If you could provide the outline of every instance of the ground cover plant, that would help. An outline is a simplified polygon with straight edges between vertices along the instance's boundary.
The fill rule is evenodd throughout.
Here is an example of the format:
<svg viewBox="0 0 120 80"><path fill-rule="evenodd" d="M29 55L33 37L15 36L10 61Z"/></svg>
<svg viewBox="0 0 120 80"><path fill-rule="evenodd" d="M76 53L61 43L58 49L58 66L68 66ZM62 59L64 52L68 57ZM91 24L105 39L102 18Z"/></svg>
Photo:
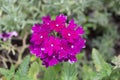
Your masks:
<svg viewBox="0 0 120 80"><path fill-rule="evenodd" d="M0 79L3 80L120 80L120 34L120 0L108 0L110 1L104 0L0 0ZM45 39L43 38L45 35Z"/></svg>

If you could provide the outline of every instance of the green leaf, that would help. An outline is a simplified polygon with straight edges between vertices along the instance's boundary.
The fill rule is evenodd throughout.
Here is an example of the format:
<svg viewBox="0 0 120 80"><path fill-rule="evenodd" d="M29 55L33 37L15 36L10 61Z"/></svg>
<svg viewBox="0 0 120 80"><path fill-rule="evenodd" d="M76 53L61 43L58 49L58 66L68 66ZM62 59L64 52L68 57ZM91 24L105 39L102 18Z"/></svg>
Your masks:
<svg viewBox="0 0 120 80"><path fill-rule="evenodd" d="M15 80L33 80L27 76L28 71L29 67L30 56L26 56L23 61L19 68L18 69L14 77Z"/></svg>
<svg viewBox="0 0 120 80"><path fill-rule="evenodd" d="M39 72L39 64L37 62L33 62L35 63L32 63L28 73L28 77L31 78L33 79L31 80L37 80L37 75Z"/></svg>
<svg viewBox="0 0 120 80"><path fill-rule="evenodd" d="M93 79L96 74L96 72L91 68L92 66L85 64L84 64L82 68L82 78L84 78L84 80L93 80ZM81 76L81 75L80 74L80 76Z"/></svg>
<svg viewBox="0 0 120 80"><path fill-rule="evenodd" d="M120 80L120 68L115 68L117 69L113 69L111 74L109 78L111 78L108 80Z"/></svg>
<svg viewBox="0 0 120 80"><path fill-rule="evenodd" d="M85 54L83 53L85 52L81 52L81 53L76 55L76 56L78 60L82 59Z"/></svg>
<svg viewBox="0 0 120 80"><path fill-rule="evenodd" d="M13 64L10 69L11 70L3 69L5 68L0 68L0 73L4 76L6 76L4 77L8 80L11 80L13 78L15 70Z"/></svg>
<svg viewBox="0 0 120 80"><path fill-rule="evenodd" d="M5 68L0 68L0 73L3 75L7 75L9 71L10 70L3 69Z"/></svg>
<svg viewBox="0 0 120 80"><path fill-rule="evenodd" d="M14 76L14 80L33 80L27 77L29 76L22 76L17 74L17 75Z"/></svg>
<svg viewBox="0 0 120 80"><path fill-rule="evenodd" d="M55 66L51 67L49 67L45 70L44 79L45 80L56 80L57 75L57 71L55 70Z"/></svg>
<svg viewBox="0 0 120 80"><path fill-rule="evenodd" d="M27 75L28 70L29 66L30 56L26 56L23 61L19 68L18 67L18 72L17 70L16 74L24 75Z"/></svg>
<svg viewBox="0 0 120 80"><path fill-rule="evenodd" d="M97 71L97 78L98 76L101 77L100 80L101 78L105 77L110 76L111 72L112 72L111 65L110 65L107 63L105 61L102 56L103 55L99 55L101 54L95 49L92 50L92 55L93 61L95 65L95 67ZM99 79L95 79L98 80L99 80Z"/></svg>
<svg viewBox="0 0 120 80"><path fill-rule="evenodd" d="M76 66L75 64L65 63L63 65L62 76L61 77L62 79L60 80L76 80L77 78L77 73L78 75L77 71Z"/></svg>
<svg viewBox="0 0 120 80"><path fill-rule="evenodd" d="M101 56L100 54L99 56L99 52L95 49L93 49L92 52L92 56L95 66L98 72L99 71L103 68L103 65L102 65L104 61Z"/></svg>

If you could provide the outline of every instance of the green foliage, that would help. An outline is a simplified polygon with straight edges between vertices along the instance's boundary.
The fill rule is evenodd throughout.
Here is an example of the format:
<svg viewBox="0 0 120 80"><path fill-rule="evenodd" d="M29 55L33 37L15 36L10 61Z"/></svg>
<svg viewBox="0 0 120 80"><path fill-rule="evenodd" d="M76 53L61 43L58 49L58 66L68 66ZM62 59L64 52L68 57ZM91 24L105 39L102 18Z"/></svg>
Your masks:
<svg viewBox="0 0 120 80"><path fill-rule="evenodd" d="M107 63L106 62L100 54L96 49L93 49L92 52L92 58L93 62L92 60L93 63L88 62L90 63L89 64L87 63L83 63L83 66L81 70L82 72L81 71L82 75L81 73L83 80L101 80L105 77L110 77L110 75L112 72L112 66Z"/></svg>
<svg viewBox="0 0 120 80"><path fill-rule="evenodd" d="M19 74L26 75L28 71L29 65L28 67L29 64L30 56L27 56L23 61L23 62L20 66L16 73L17 74Z"/></svg>
<svg viewBox="0 0 120 80"><path fill-rule="evenodd" d="M93 61L95 65L96 71L98 71L97 75L94 80L96 80L97 77L97 80L101 80L103 78L107 76L110 76L111 72L112 72L111 67L112 66L105 62L105 61L98 51L95 49L93 49L92 55Z"/></svg>
<svg viewBox="0 0 120 80"><path fill-rule="evenodd" d="M29 78L31 78L33 80L37 80L37 75L39 72L39 64L37 62L33 62L35 63L32 63L28 73Z"/></svg>
<svg viewBox="0 0 120 80"><path fill-rule="evenodd" d="M106 34L102 34L104 35L96 38L98 39L94 39L92 42L94 43L92 45L98 48L100 52L106 60L110 60L115 52L114 47L114 46L116 42L118 38L119 40L119 36L117 32L117 28L113 27L111 28L110 26L109 29L108 27L105 33Z"/></svg>
<svg viewBox="0 0 120 80"><path fill-rule="evenodd" d="M57 74L58 74L54 67L49 67L45 72L44 76L44 80L57 80Z"/></svg>
<svg viewBox="0 0 120 80"><path fill-rule="evenodd" d="M92 60L87 60L82 59L84 55L84 53L77 55L78 61L79 59L80 64L76 63L74 64L64 63L53 67L45 68L41 65L41 61L32 56L31 59L32 64L30 64L30 69L29 66L30 56L25 57L25 58L22 63L18 68L19 69L15 69L13 64L9 70L7 69L0 68L0 72L6 80L37 80L41 73L43 78L39 79L42 80L77 80L77 75L81 74L80 75L80 80L120 80L120 61L118 57L114 58L113 62L116 66L111 66L110 64L105 61L109 61L111 60L115 52L114 47L115 43L120 37L118 34L117 29L118 25L115 23L114 18L112 15L119 16L120 14L120 1L118 0L23 0L0 0L0 33L3 31L11 31L15 30L19 32L20 31L21 31L21 35L25 35L27 31L28 32L29 32L31 27L34 23L41 22L41 18L42 16L50 14L52 18L55 18L55 16L61 13L67 15L69 20L73 18L74 18L76 23L82 25L85 30L85 34L84 36L89 40L89 35L94 35L96 36L90 36L91 38L92 37L92 47L97 47L98 49L99 50L93 49L92 52ZM0 50L6 49L11 51L12 47L11 42L7 42L3 43L0 39L0 46L1 46ZM79 66L80 70L76 70Z"/></svg>
<svg viewBox="0 0 120 80"><path fill-rule="evenodd" d="M77 80L77 76L78 72L77 74L77 69L75 65L76 64L64 63L63 65L62 74L61 78L63 78L60 80Z"/></svg>
<svg viewBox="0 0 120 80"><path fill-rule="evenodd" d="M13 78L15 71L13 64L10 69L11 70L3 69L5 68L0 68L0 73L5 76L5 77L7 80L11 80Z"/></svg>
<svg viewBox="0 0 120 80"><path fill-rule="evenodd" d="M120 68L115 68L117 69L114 69L109 77L108 78L107 76L108 80L120 80L120 75L119 77L120 73ZM105 80L105 79L104 78L104 80Z"/></svg>
<svg viewBox="0 0 120 80"><path fill-rule="evenodd" d="M36 22L40 22L41 17L44 15L50 14L52 17L53 18L57 15L61 13L63 13L67 15L68 17L68 19L74 18L75 19L77 23L82 24L86 24L90 22L91 24L94 23L94 25L99 24L103 26L106 26L104 25L108 24L109 18L108 19L109 14L105 11L107 7L103 4L106 3L113 3L115 7L117 3L118 5L117 0L115 0L115 2L111 0L111 2L104 1L100 0L99 1L93 0L70 0L72 1L66 0L48 0L50 1L44 0L27 0L23 2L22 0L0 0L0 17L1 17L0 21L0 25L2 28L2 30L9 30L7 31L14 30L19 30L32 25ZM89 13L89 10L91 10L93 11ZM87 12L88 12L88 15L84 14ZM67 7L66 5L67 3ZM28 8L29 6L29 10ZM117 9L116 7L115 9ZM94 28L93 26L92 28Z"/></svg>
<svg viewBox="0 0 120 80"><path fill-rule="evenodd" d="M32 80L27 76L28 70L28 65L29 67L28 63L29 65L30 56L26 56L23 61L23 62L20 66L16 72L15 69L13 65L11 66L10 70L5 69L1 68L0 67L0 72L3 76L4 74L5 79L8 80Z"/></svg>
<svg viewBox="0 0 120 80"><path fill-rule="evenodd" d="M44 76L45 77L41 80L78 80L77 76L79 71L80 72L83 74L79 75L82 77L82 80L118 80L120 79L119 74L120 76L119 61L119 57L114 59L113 58L113 63L115 63L115 67L114 67L105 61L101 54L97 51L99 50L93 49L92 52L92 62L94 63L90 63L89 61L89 64L84 62L82 67L78 63L71 64L69 63L63 63L63 65L57 65L53 67L48 67L50 68L43 69L37 61L33 62L30 66L30 69L29 66L30 56L25 57L22 63L15 72L15 69L13 65L12 65L10 69L10 70L2 68L0 68L0 72L4 77L5 80L39 80L37 76L41 70L43 70ZM83 55L84 54L81 54L78 56L79 60L80 60ZM77 66L78 67L80 66L81 68L81 70L77 70Z"/></svg>
<svg viewBox="0 0 120 80"><path fill-rule="evenodd" d="M81 69L81 75L80 75L82 78L82 80L119 80L120 79L119 74L120 76L120 68L118 66L120 60L117 58L114 59L113 62L116 62L116 59L118 63L115 64L115 66L113 66L105 61L103 56L97 51L99 50L93 49L92 50L92 62L94 63L90 63L90 61L88 65L88 63L83 63L83 67Z"/></svg>
<svg viewBox="0 0 120 80"><path fill-rule="evenodd" d="M76 67L77 64L63 63L63 65L59 64L61 65L57 65L53 67L50 67L45 70L44 79L42 80L77 80L77 73L78 75L77 70L77 65Z"/></svg>
<svg viewBox="0 0 120 80"><path fill-rule="evenodd" d="M111 0L107 1L109 0L105 0L105 4L108 4L106 6L112 11L119 15L120 15L120 1L118 0L113 0L115 1Z"/></svg>
<svg viewBox="0 0 120 80"><path fill-rule="evenodd" d="M23 2L22 0L0 0L0 29L1 27L0 32L4 30L7 31L16 30L20 31L21 30L26 30L26 27L30 28L33 24L37 22L41 22L41 17L45 15L50 14L52 18L55 18L55 16L61 13L67 15L69 20L73 18L75 19L75 23L76 22L84 27L85 31L85 35L84 35L87 39L89 34L94 34L96 33L91 33L89 29L92 29L94 32L102 34L101 36L97 36L96 34L96 38L92 41L94 42L93 45L98 48L101 54L106 55L107 55L106 59L111 59L111 57L114 53L114 49L113 47L115 43L116 37L118 37L117 28L115 30L113 26L117 26L113 24L115 22L110 20L114 17L112 15L114 12L116 16L120 12L119 7L120 3L119 0L108 0L110 1L102 0L76 0L78 1L74 0L52 0L27 0ZM106 54L110 53L109 54L109 55ZM109 42L107 41L110 40ZM29 28L28 30L30 30ZM109 33L106 33L107 32Z"/></svg>
<svg viewBox="0 0 120 80"><path fill-rule="evenodd" d="M9 31L14 30L18 30L22 29L29 24L32 24L36 22L38 20L34 20L32 19L34 18L30 17L30 13L34 11L33 2L34 4L33 0L29 1L29 0L24 1L24 4L22 0L0 0L1 6L0 10L1 12L0 26L2 29L3 30ZM29 10L28 8L29 6Z"/></svg>
<svg viewBox="0 0 120 80"><path fill-rule="evenodd" d="M89 65L86 64L85 63L81 69L81 70L80 74L81 72L80 78L81 76L83 80L93 80L95 75L96 75L96 74L93 69L91 65L87 66Z"/></svg>

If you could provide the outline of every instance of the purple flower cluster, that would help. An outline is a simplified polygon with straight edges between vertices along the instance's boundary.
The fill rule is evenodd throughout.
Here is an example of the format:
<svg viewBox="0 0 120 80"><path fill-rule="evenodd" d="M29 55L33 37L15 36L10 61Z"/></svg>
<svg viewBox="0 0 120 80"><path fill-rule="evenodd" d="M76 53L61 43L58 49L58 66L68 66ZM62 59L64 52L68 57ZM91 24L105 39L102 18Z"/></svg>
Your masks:
<svg viewBox="0 0 120 80"><path fill-rule="evenodd" d="M14 35L15 37L19 35L18 34L16 31L11 31L13 32L4 32L0 34L0 40L1 38L4 42L5 41L12 38Z"/></svg>
<svg viewBox="0 0 120 80"><path fill-rule="evenodd" d="M75 20L70 20L70 21L67 25L66 23L67 17L65 15L61 14L57 16L55 20L51 20L50 16L43 17L42 20L43 21L42 24L35 24L32 28L32 32L30 49L31 53L35 55L41 59L42 60L42 64L46 66L46 67L51 66L53 66L59 63L59 62L68 61L71 63L73 63L77 61L76 56L81 50L81 49L85 47L85 39L82 38L83 33L84 35L84 31L82 27L83 26L79 26L73 21Z"/></svg>

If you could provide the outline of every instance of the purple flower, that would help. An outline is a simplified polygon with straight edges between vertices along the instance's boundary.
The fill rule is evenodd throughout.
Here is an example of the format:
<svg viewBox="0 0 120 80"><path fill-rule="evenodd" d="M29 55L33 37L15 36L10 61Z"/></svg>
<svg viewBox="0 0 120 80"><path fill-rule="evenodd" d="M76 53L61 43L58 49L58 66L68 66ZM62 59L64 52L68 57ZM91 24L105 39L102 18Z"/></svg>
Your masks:
<svg viewBox="0 0 120 80"><path fill-rule="evenodd" d="M37 45L41 44L45 39L47 36L48 38L49 32L49 30L42 25L38 24L35 24L32 28L33 33L31 38L31 42L32 42Z"/></svg>
<svg viewBox="0 0 120 80"><path fill-rule="evenodd" d="M11 31L13 32L4 32L0 34L0 40L1 38L4 42L5 41L12 38L14 36L18 36L18 33L15 31Z"/></svg>
<svg viewBox="0 0 120 80"><path fill-rule="evenodd" d="M60 47L59 54L59 58L60 60L66 58L67 58L69 50L69 46L67 40L63 39L62 38L61 43L62 43Z"/></svg>
<svg viewBox="0 0 120 80"><path fill-rule="evenodd" d="M62 14L61 14L57 16L56 19L51 21L50 25L51 29L57 31L55 32L60 32L64 27L65 29L65 23L67 19L67 17Z"/></svg>
<svg viewBox="0 0 120 80"><path fill-rule="evenodd" d="M49 53L48 54L50 57L53 53L57 53L60 48L60 39L56 38L52 36L48 38L47 38L44 43L45 53Z"/></svg>
<svg viewBox="0 0 120 80"><path fill-rule="evenodd" d="M51 20L51 17L49 15L47 16L42 17L43 23L49 25Z"/></svg>
<svg viewBox="0 0 120 80"><path fill-rule="evenodd" d="M49 62L49 66L53 66L57 64L58 64L58 60L56 58L52 58Z"/></svg>
<svg viewBox="0 0 120 80"><path fill-rule="evenodd" d="M76 40L79 39L79 35L82 34L84 34L84 31L82 27L77 27L77 24L74 23L74 20L71 20L69 23L68 27L63 29L62 32L62 37L69 41L69 42L73 42L72 43Z"/></svg>
<svg viewBox="0 0 120 80"><path fill-rule="evenodd" d="M61 14L57 16L55 20L51 20L50 16L42 17L43 22L41 23L43 24L37 24L33 25L32 30L31 43L30 47L29 48L32 54L33 54L38 57L42 60L42 64L46 66L46 67L53 66L59 63L59 62L68 61L71 63L73 63L77 61L76 55L81 51L81 49L85 47L85 39L82 38L83 33L84 35L84 31L82 27L83 26L79 26L74 22L73 18L68 24L67 26L66 22L67 18L65 15Z"/></svg>
<svg viewBox="0 0 120 80"><path fill-rule="evenodd" d="M74 42L74 40L79 38L79 36L78 35L74 29L64 28L62 31L62 37L69 41L70 42Z"/></svg>

